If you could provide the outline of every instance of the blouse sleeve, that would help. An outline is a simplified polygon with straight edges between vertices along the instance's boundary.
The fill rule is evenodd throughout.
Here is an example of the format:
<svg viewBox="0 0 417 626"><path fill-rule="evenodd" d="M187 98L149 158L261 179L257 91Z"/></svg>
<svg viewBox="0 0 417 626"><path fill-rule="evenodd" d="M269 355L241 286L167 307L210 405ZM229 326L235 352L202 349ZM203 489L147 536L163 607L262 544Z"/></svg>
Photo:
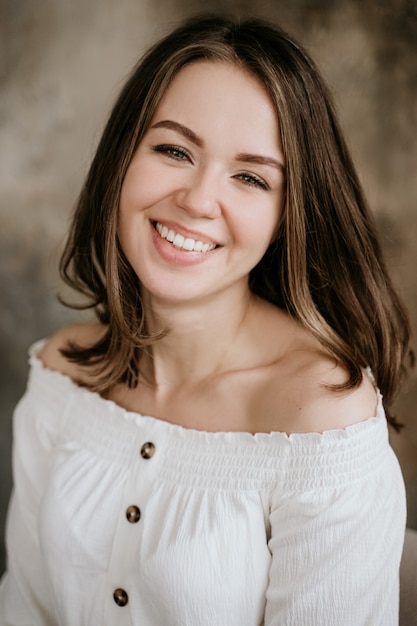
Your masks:
<svg viewBox="0 0 417 626"><path fill-rule="evenodd" d="M270 513L271 535L269 545L272 557L266 600L265 626L319 626L328 625L347 626L398 626L398 579L405 524L405 496L402 475L396 458L388 443L385 420L375 420L366 429L351 427L351 432L342 431L338 438L321 441L311 448L301 448L298 452L302 459L290 479L292 490L283 495L280 488L272 495Z"/></svg>
<svg viewBox="0 0 417 626"><path fill-rule="evenodd" d="M0 623L4 626L10 626L26 624L51 624L55 623L50 613L52 605L42 563L39 535L39 510L49 470L50 451L54 444L54 422L58 421L54 408L54 390L50 389L50 398L43 397L37 385L37 373L32 367L26 392L16 407L13 420L13 477L14 485L8 512L6 535L7 559L7 570L2 579L0 587Z"/></svg>

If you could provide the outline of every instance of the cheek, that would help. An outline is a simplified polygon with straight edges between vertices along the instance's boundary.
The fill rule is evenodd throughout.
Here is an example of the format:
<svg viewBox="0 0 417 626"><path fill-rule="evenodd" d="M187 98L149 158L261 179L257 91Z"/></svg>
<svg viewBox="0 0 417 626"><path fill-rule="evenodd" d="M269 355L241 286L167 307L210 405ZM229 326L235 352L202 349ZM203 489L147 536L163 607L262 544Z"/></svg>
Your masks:
<svg viewBox="0 0 417 626"><path fill-rule="evenodd" d="M240 221L236 226L240 235L241 242L251 247L254 251L258 251L263 254L274 239L277 232L281 213L274 204L266 209L255 209L251 214L244 222Z"/></svg>
<svg viewBox="0 0 417 626"><path fill-rule="evenodd" d="M122 212L127 214L137 211L141 211L154 204L165 194L164 187L167 186L164 178L154 166L148 166L146 162L143 162L139 165L133 162L128 169L122 185L120 203L120 208Z"/></svg>
<svg viewBox="0 0 417 626"><path fill-rule="evenodd" d="M132 213L146 205L148 200L146 196L150 193L146 185L146 178L128 171L124 180L121 191L120 202L120 211L122 215L126 215Z"/></svg>

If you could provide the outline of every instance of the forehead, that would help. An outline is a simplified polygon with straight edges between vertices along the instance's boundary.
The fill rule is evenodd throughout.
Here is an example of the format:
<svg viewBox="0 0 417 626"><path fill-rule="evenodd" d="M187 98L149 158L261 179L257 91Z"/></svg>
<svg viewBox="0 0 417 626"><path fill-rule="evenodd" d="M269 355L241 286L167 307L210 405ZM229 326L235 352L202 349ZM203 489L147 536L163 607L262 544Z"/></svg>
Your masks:
<svg viewBox="0 0 417 626"><path fill-rule="evenodd" d="M238 65L224 62L206 61L199 61L187 65L177 73L162 98L154 115L154 122L167 118L186 124L191 124L229 131L239 131L243 134L254 135L260 133L262 137L269 136L279 140L279 127L277 113L272 100L260 79ZM199 128L192 127L195 132L199 132Z"/></svg>
<svg viewBox="0 0 417 626"><path fill-rule="evenodd" d="M192 94L195 99L202 90L206 94L211 91L216 94L216 98L220 104L232 99L237 106L241 103L241 98L248 97L255 99L260 103L264 100L264 106L268 100L268 106L273 104L265 87L259 78L244 68L232 63L212 61L207 60L189 63L176 74L162 97L158 109L168 101L172 104L174 99L185 100L188 94Z"/></svg>

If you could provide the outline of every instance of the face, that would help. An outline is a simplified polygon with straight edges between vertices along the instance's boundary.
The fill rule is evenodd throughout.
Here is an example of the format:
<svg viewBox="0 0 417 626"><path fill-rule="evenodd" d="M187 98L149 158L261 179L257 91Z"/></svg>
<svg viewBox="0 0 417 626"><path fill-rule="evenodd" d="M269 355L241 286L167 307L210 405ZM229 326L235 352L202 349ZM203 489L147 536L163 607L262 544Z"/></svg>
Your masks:
<svg viewBox="0 0 417 626"><path fill-rule="evenodd" d="M211 62L197 62L187 66L177 74L161 101L128 169L122 188L118 222L119 241L125 254L150 298L176 302L189 302L216 296L240 297L248 292L248 274L263 256L273 238L279 221L284 193L284 161L276 112L270 99L260 82L246 71L233 65Z"/></svg>

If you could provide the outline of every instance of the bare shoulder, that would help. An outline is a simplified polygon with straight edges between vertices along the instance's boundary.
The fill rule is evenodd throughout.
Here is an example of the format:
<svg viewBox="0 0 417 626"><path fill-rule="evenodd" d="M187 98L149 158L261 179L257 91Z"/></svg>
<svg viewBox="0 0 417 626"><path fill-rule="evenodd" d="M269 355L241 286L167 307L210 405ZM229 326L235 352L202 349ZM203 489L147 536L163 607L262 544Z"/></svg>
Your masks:
<svg viewBox="0 0 417 626"><path fill-rule="evenodd" d="M284 356L275 363L271 369L266 391L263 395L263 414L270 416L272 420L276 420L276 429L291 433L323 432L329 430L344 428L366 420L376 415L378 401L376 388L367 373L363 372L361 384L357 387L346 391L336 391L333 387L346 383L349 377L347 367L327 352L316 339L303 329L297 329L293 335L293 339ZM270 422L268 428L274 430Z"/></svg>
<svg viewBox="0 0 417 626"><path fill-rule="evenodd" d="M38 356L41 361L46 368L54 371L58 371L74 379L80 378L80 365L71 362L62 354L61 350L68 346L69 343L74 343L78 345L87 347L92 345L102 337L105 331L105 327L98 323L90 322L92 323L73 324L59 330L55 333L47 340Z"/></svg>
<svg viewBox="0 0 417 626"><path fill-rule="evenodd" d="M334 386L345 383L349 377L347 369L344 365L325 353L321 351L302 366L294 380L294 389L295 397L299 399L293 406L294 426L298 432L322 432L329 430L343 428L366 420L376 415L377 407L377 392L368 375L363 371L361 384L356 388L345 391L335 391Z"/></svg>

